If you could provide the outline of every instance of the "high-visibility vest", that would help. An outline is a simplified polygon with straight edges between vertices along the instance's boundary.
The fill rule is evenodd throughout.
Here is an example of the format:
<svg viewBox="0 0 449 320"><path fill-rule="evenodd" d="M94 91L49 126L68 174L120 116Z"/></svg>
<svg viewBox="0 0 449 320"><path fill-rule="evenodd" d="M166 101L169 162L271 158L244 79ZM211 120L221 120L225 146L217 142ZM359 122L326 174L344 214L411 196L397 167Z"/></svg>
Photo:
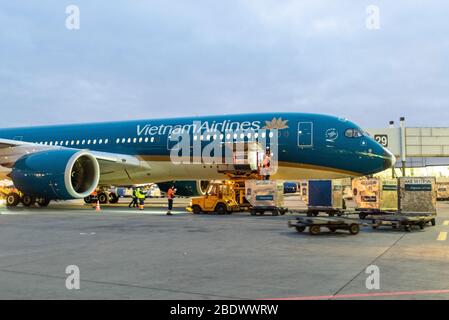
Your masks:
<svg viewBox="0 0 449 320"><path fill-rule="evenodd" d="M143 199L145 198L145 194L142 193L141 190L136 190L136 195L138 199Z"/></svg>

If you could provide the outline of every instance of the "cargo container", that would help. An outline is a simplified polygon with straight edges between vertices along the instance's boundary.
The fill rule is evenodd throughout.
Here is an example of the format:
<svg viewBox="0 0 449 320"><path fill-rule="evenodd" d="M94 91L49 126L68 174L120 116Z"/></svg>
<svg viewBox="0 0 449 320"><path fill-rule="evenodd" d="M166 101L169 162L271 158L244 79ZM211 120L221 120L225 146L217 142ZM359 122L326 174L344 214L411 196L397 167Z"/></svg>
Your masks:
<svg viewBox="0 0 449 320"><path fill-rule="evenodd" d="M300 182L300 186L301 192L300 190L302 200L306 203L308 203L308 193L307 188L308 190L308 185L307 181L302 181Z"/></svg>
<svg viewBox="0 0 449 320"><path fill-rule="evenodd" d="M398 179L399 181L399 212L405 214L427 214L436 215L436 200L437 196L436 191L436 177L402 177Z"/></svg>
<svg viewBox="0 0 449 320"><path fill-rule="evenodd" d="M282 181L270 180L247 180L245 183L245 190L246 188L245 196L247 200L252 206L251 213L252 215L256 215L258 213L262 215L267 211L271 211L273 215L284 214L289 210L284 207L284 185Z"/></svg>
<svg viewBox="0 0 449 320"><path fill-rule="evenodd" d="M443 183L438 183L436 184L437 194L437 200L440 201L445 201L449 200L449 184Z"/></svg>
<svg viewBox="0 0 449 320"><path fill-rule="evenodd" d="M359 214L362 219L368 214L397 212L398 208L398 202L397 179L385 179L378 177L374 177L372 178L360 178L354 179L352 183L353 191L353 195L356 205L356 210L360 212Z"/></svg>
<svg viewBox="0 0 449 320"><path fill-rule="evenodd" d="M332 216L336 214L340 216L345 208L343 197L343 192L341 182L340 180L308 180L308 210L307 212L309 216L317 216L319 212L323 212L328 214Z"/></svg>

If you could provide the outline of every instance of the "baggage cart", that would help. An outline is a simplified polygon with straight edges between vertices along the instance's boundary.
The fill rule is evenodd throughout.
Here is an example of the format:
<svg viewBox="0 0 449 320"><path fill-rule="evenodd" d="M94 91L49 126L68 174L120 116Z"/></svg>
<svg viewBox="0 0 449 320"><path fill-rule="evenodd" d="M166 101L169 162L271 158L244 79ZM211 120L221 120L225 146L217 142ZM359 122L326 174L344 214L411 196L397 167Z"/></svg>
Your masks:
<svg viewBox="0 0 449 320"><path fill-rule="evenodd" d="M297 217L296 220L292 220L288 221L288 226L295 229L299 232L303 232L307 228L309 229L309 233L313 235L318 235L323 228L327 228L330 232L336 232L336 230L347 230L350 234L355 235L359 233L360 229L360 222L357 220L338 217L333 218L331 217Z"/></svg>
<svg viewBox="0 0 449 320"><path fill-rule="evenodd" d="M425 216L417 216L395 215L383 215L379 216L372 217L371 225L373 229L384 226L391 227L394 229L403 228L407 231L411 231L412 227L417 226L422 230L428 224L435 226L436 221L434 216L427 215Z"/></svg>

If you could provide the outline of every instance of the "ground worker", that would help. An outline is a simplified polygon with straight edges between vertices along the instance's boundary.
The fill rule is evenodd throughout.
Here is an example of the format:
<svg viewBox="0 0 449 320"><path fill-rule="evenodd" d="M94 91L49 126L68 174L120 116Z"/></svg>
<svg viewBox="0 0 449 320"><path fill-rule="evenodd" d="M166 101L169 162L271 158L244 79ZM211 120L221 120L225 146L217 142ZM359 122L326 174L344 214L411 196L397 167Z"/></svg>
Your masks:
<svg viewBox="0 0 449 320"><path fill-rule="evenodd" d="M139 210L144 210L144 204L146 195L144 194L140 188L137 188L136 191L136 195L139 205Z"/></svg>
<svg viewBox="0 0 449 320"><path fill-rule="evenodd" d="M271 163L271 152L269 148L267 148L263 159L262 166L261 174L263 180L269 180L270 178L269 171Z"/></svg>
<svg viewBox="0 0 449 320"><path fill-rule="evenodd" d="M173 206L173 202L175 195L176 190L174 186L172 186L168 189L167 193L168 203L168 208L167 215L172 215L171 210L172 212Z"/></svg>
<svg viewBox="0 0 449 320"><path fill-rule="evenodd" d="M129 205L129 208L132 208L130 207L136 208L138 205L137 197L136 192L136 188L133 188L132 195L132 200Z"/></svg>

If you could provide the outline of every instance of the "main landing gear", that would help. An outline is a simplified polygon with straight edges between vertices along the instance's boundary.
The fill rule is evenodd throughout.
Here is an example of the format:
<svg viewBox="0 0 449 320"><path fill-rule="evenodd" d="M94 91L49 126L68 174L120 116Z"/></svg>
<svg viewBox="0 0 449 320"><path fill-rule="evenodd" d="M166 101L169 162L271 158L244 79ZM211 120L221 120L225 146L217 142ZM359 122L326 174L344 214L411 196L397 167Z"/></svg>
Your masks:
<svg viewBox="0 0 449 320"><path fill-rule="evenodd" d="M30 195L24 194L22 197L19 193L15 192L12 192L7 195L6 199L6 203L7 207L16 207L21 203L26 207L31 207L35 205L36 204L40 207L46 207L50 204L50 200L44 197L37 197Z"/></svg>
<svg viewBox="0 0 449 320"><path fill-rule="evenodd" d="M84 198L84 203L89 204L95 203L98 201L102 204L114 204L118 203L119 199L118 195L113 192L101 191L99 192L98 192L97 196L90 195Z"/></svg>

